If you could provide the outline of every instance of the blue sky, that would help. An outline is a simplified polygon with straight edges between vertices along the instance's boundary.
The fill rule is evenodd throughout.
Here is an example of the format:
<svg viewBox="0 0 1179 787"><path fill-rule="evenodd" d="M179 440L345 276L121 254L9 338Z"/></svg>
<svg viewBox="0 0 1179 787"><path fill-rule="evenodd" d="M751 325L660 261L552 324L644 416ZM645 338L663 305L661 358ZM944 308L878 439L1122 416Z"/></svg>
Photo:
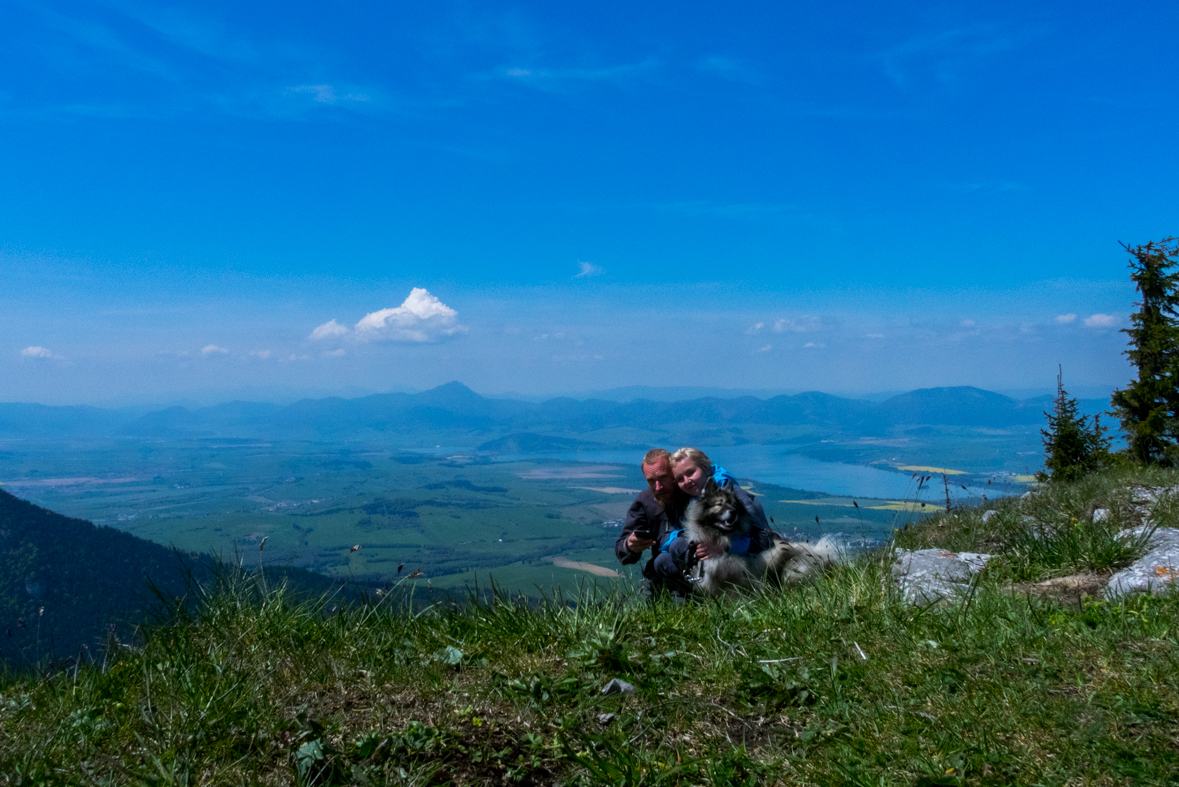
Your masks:
<svg viewBox="0 0 1179 787"><path fill-rule="evenodd" d="M113 402L274 392L419 389L458 378L481 392L559 393L637 384L866 392L938 385L1050 388L1059 362L1073 386L1112 387L1129 379L1121 333L1134 299L1120 242L1137 243L1179 233L1178 54L1167 34L1179 21L1175 3L611 3L242 4L39 3L13 0L0 13L0 401Z"/></svg>

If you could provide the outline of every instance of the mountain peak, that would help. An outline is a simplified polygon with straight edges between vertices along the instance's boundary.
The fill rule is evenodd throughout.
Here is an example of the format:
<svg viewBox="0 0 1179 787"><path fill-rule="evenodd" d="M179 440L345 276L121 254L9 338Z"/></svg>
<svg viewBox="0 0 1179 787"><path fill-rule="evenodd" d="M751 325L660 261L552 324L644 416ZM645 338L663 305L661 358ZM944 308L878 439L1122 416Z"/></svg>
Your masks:
<svg viewBox="0 0 1179 787"><path fill-rule="evenodd" d="M422 392L422 394L440 393L455 394L462 394L475 397L482 398L466 385L456 380L435 387Z"/></svg>
<svg viewBox="0 0 1179 787"><path fill-rule="evenodd" d="M479 403L483 403L485 399L462 383L457 381L453 381L414 395L414 399L421 403L426 404L445 407L452 407L469 406Z"/></svg>

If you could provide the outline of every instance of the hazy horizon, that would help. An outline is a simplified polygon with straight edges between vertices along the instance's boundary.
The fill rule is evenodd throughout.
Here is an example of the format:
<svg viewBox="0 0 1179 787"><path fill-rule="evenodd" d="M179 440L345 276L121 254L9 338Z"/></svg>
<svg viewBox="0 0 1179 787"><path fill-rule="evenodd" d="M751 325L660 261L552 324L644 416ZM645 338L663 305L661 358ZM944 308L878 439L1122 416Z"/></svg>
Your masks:
<svg viewBox="0 0 1179 787"><path fill-rule="evenodd" d="M105 409L159 409L170 407L202 408L237 401L287 405L301 400L334 398L353 399L369 396L396 393L417 394L437 387L425 388L401 388L382 390L349 387L338 389L293 389L250 387L220 391L214 390L204 392L200 395L160 395L138 398L106 400L49 402L22 400L0 401L0 404L33 404L53 406L87 406ZM515 391L480 391L459 380L453 381L464 385L485 398L540 402L556 398L595 399L622 402L644 399L663 402L685 401L704 398L735 398L750 396L763 399L817 392L849 399L880 401L918 389L879 391L821 391L817 389L732 389L678 386L625 386L609 389L558 392L554 394L531 394ZM994 390L990 391L1018 400L1054 395L1055 388ZM1066 389L1071 397L1083 400L1107 399L1113 389L1081 386L1075 389Z"/></svg>

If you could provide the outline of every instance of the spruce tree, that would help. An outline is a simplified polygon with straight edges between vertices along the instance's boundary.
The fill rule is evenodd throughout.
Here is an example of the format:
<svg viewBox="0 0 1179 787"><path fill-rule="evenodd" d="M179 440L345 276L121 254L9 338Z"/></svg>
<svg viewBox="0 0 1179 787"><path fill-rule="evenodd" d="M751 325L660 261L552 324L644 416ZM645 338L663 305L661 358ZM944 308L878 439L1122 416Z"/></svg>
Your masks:
<svg viewBox="0 0 1179 787"><path fill-rule="evenodd" d="M1132 328L1122 330L1130 337L1130 348L1125 353L1138 370L1137 378L1124 389L1114 392L1111 403L1127 437L1127 453L1139 463L1169 466L1179 460L1179 305L1179 275L1174 270L1179 260L1179 238L1170 238L1133 247L1122 245L1131 255L1131 277L1142 297L1137 310L1131 317Z"/></svg>
<svg viewBox="0 0 1179 787"><path fill-rule="evenodd" d="M1040 474L1042 479L1057 481L1074 481L1084 475L1098 470L1107 459L1110 440L1105 436L1106 428L1101 426L1096 415L1091 420L1080 414L1077 400L1069 397L1062 384L1062 373L1058 372L1058 387L1053 411L1044 413L1048 420L1048 428L1041 430L1045 452L1045 473Z"/></svg>

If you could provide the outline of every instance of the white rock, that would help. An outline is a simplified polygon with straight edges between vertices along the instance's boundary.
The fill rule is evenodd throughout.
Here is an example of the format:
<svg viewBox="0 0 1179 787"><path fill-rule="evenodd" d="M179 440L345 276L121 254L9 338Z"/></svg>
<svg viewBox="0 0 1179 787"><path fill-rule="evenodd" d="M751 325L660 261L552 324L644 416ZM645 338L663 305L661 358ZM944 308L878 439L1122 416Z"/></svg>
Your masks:
<svg viewBox="0 0 1179 787"><path fill-rule="evenodd" d="M1105 599L1115 599L1133 593L1160 593L1179 585L1177 578L1179 574L1179 528L1157 528L1149 540L1147 554L1111 578L1104 592ZM1150 530L1149 526L1141 526L1123 531L1122 538L1141 537Z"/></svg>
<svg viewBox="0 0 1179 787"><path fill-rule="evenodd" d="M1021 517L1021 521L1029 534L1037 541L1043 541L1051 532L1051 527L1041 523L1033 517L1029 515L1025 515Z"/></svg>
<svg viewBox="0 0 1179 787"><path fill-rule="evenodd" d="M984 523L988 522L999 515L999 512L994 510L986 510L982 515L982 520Z"/></svg>
<svg viewBox="0 0 1179 787"><path fill-rule="evenodd" d="M1107 521L1111 513L1109 509L1096 509L1093 514L1092 519L1093 523L1098 523Z"/></svg>
<svg viewBox="0 0 1179 787"><path fill-rule="evenodd" d="M1145 487L1129 487L1132 501L1139 504L1149 504L1155 502L1161 491L1164 491L1159 488Z"/></svg>
<svg viewBox="0 0 1179 787"><path fill-rule="evenodd" d="M635 692L635 687L631 684L618 678L614 678L602 689L601 694L608 696L621 693L626 694Z"/></svg>
<svg viewBox="0 0 1179 787"><path fill-rule="evenodd" d="M892 567L892 574L906 601L915 604L926 604L951 597L964 591L975 574L982 570L993 556L988 554L963 552L957 553L940 549L896 550L896 559Z"/></svg>

